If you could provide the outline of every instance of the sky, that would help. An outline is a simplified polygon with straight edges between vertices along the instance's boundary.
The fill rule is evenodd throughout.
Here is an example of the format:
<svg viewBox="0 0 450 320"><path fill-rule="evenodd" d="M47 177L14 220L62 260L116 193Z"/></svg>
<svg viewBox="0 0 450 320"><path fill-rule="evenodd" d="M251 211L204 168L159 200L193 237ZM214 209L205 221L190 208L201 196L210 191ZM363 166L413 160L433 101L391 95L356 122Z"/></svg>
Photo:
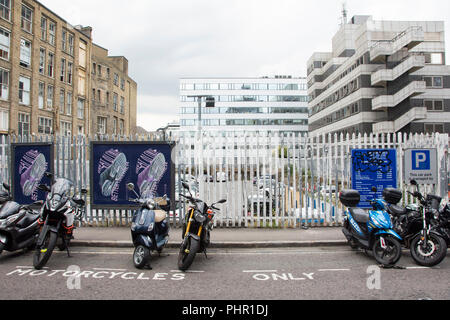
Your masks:
<svg viewBox="0 0 450 320"><path fill-rule="evenodd" d="M109 54L115 56L124 55L129 61L129 76L138 83L138 107L137 124L151 132L179 118L179 79L189 77L255 77L281 75L289 75L306 78L306 62L314 52L331 51L332 38L338 30L342 14L342 3L346 3L349 19L355 15L370 15L376 20L445 21L446 47L450 40L450 1L445 0L253 0L44 0L39 1L73 25L91 26L93 30L93 42L109 50ZM448 52L446 60L450 57Z"/></svg>

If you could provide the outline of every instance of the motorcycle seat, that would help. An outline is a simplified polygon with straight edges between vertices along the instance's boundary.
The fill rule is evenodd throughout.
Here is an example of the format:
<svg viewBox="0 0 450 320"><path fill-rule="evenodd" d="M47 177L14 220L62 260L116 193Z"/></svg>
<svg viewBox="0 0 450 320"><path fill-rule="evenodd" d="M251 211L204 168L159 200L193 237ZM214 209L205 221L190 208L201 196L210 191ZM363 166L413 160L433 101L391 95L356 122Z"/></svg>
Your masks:
<svg viewBox="0 0 450 320"><path fill-rule="evenodd" d="M349 208L349 210L352 216L356 222L361 223L367 223L369 220L369 213L366 211L362 209L358 208Z"/></svg>
<svg viewBox="0 0 450 320"><path fill-rule="evenodd" d="M394 205L390 205L388 208L389 213L390 213L395 216L401 216L406 214L407 212L406 208L404 208L400 206Z"/></svg>
<svg viewBox="0 0 450 320"><path fill-rule="evenodd" d="M25 228L31 225L38 220L39 216L38 214L29 213L29 212L25 214L25 215L17 224L18 227L21 228Z"/></svg>
<svg viewBox="0 0 450 320"><path fill-rule="evenodd" d="M155 221L156 223L160 223L164 221L166 218L166 212L162 210L155 210Z"/></svg>

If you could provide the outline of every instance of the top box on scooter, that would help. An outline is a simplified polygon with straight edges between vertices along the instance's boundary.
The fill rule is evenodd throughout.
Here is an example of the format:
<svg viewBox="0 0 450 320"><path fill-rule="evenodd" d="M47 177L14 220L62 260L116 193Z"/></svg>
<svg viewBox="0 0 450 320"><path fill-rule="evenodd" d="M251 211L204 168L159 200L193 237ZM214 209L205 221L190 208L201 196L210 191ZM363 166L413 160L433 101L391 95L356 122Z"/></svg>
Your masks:
<svg viewBox="0 0 450 320"><path fill-rule="evenodd" d="M383 198L387 203L392 204L397 204L401 201L402 197L402 193L400 190L393 188L387 188L383 190Z"/></svg>
<svg viewBox="0 0 450 320"><path fill-rule="evenodd" d="M345 190L342 190L339 195L339 198L342 204L347 207L356 207L360 201L360 193L356 190L349 189Z"/></svg>

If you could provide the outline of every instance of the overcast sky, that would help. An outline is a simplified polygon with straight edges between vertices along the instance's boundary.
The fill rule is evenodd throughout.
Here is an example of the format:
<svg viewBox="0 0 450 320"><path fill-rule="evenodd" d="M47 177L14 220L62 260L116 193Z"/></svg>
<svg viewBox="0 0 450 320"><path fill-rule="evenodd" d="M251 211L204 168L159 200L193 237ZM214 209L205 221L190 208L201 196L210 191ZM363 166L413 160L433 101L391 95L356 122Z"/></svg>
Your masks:
<svg viewBox="0 0 450 320"><path fill-rule="evenodd" d="M110 55L125 55L129 61L129 74L138 84L138 124L148 130L155 130L178 118L178 79L185 77L256 77L283 74L295 76L306 76L306 62L314 51L331 51L331 40L339 27L343 0L127 0L40 0L43 4L73 25L93 26L93 39L95 43L109 49ZM450 41L450 0L345 0L349 19L354 15L372 15L375 20L418 20L445 21L446 43Z"/></svg>

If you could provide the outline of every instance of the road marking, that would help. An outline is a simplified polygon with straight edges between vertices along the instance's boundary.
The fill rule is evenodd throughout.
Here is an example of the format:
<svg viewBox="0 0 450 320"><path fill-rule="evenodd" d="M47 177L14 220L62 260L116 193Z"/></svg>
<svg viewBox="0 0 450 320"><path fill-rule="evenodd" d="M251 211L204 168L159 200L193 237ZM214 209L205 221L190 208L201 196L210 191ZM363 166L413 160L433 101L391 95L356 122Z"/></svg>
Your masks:
<svg viewBox="0 0 450 320"><path fill-rule="evenodd" d="M129 271L126 269L120 269L104 268L92 268L92 270L110 271Z"/></svg>
<svg viewBox="0 0 450 320"><path fill-rule="evenodd" d="M320 269L317 271L322 272L326 272L331 271L329 272L340 271L351 271L351 269Z"/></svg>
<svg viewBox="0 0 450 320"><path fill-rule="evenodd" d="M177 270L170 270L170 272L174 272L179 273L179 272L190 273L203 273L206 271L198 270L189 270L185 271Z"/></svg>
<svg viewBox="0 0 450 320"><path fill-rule="evenodd" d="M279 270L243 270L244 273L275 273Z"/></svg>
<svg viewBox="0 0 450 320"><path fill-rule="evenodd" d="M417 266L414 266L412 267L406 267L406 269L439 269L441 268L436 266L434 267Z"/></svg>

